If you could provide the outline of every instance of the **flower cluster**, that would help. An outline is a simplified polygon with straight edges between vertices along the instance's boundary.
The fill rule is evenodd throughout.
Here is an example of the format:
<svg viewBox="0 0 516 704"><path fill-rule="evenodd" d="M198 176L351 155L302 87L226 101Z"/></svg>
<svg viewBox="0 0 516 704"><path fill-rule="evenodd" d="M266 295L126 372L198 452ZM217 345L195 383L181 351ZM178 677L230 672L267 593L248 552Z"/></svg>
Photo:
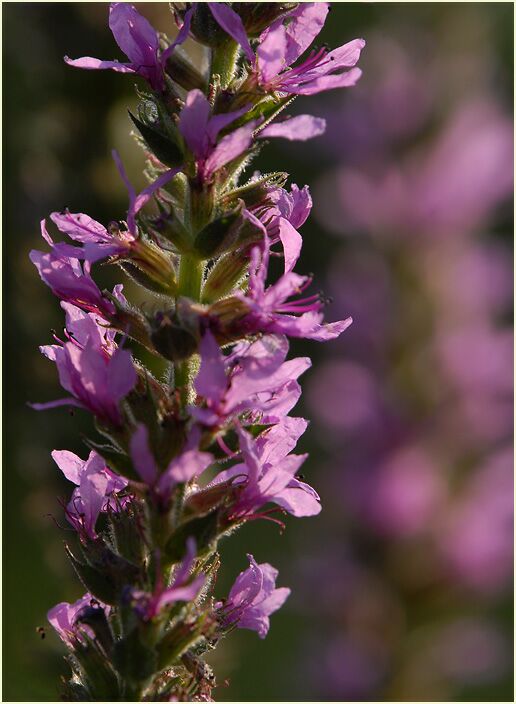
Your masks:
<svg viewBox="0 0 516 704"><path fill-rule="evenodd" d="M308 422L288 415L300 397L299 376L311 365L308 358L287 359L290 336L325 341L338 337L352 320L324 323L321 297L304 293L312 278L293 272L301 251L300 228L311 211L309 188L285 190L286 173L258 174L242 184L239 178L266 138L309 139L324 132L325 120L308 115L278 118L295 97L355 84L361 73L356 65L364 40L355 40L333 51L308 48L322 28L329 8L327 3L172 3L179 32L172 43L127 3L111 3L108 23L128 63L90 58L64 59L71 66L136 74L147 81L135 115L129 114L146 155L150 185L137 195L116 152L113 156L129 194L126 220L103 225L83 213L55 212L49 218L67 240L54 243L43 220L40 231L49 249L30 253L42 280L60 300L66 315L64 334L40 350L56 367L67 398L32 405L36 410L70 405L90 412L98 438L86 438L90 453L86 460L64 449L51 454L66 478L76 486L64 510L77 535L76 545L66 546L72 565L88 593L73 604L62 603L49 611L49 620L68 647L73 676L66 686L66 700L210 700L215 677L201 657L234 627L252 629L265 638L271 614L282 605L291 590L276 587L277 570L249 555L250 567L239 575L225 600L212 595L219 565L218 541L252 519L265 518L283 526L277 515L314 516L321 509L318 493L297 474L307 456L292 453ZM128 303L118 284L112 292L100 290L92 277L92 267L100 262L115 265L156 299L152 314ZM198 70L180 47L188 39L205 45L211 58L208 72ZM140 344L168 366L166 381L156 378L135 357ZM284 272L276 281L268 281L271 255L284 257ZM142 212L152 200L157 210Z"/></svg>

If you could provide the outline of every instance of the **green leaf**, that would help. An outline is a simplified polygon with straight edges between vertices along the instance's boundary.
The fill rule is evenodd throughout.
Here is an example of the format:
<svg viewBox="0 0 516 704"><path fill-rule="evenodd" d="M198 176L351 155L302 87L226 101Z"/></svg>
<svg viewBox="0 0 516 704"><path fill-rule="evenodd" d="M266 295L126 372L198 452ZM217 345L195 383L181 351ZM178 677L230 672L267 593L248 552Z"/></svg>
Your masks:
<svg viewBox="0 0 516 704"><path fill-rule="evenodd" d="M128 112L133 123L140 133L148 147L162 163L170 167L176 167L182 164L183 160L183 156L182 152L174 142L155 128L148 125L137 118L129 111Z"/></svg>
<svg viewBox="0 0 516 704"><path fill-rule="evenodd" d="M145 684L149 678L157 671L157 655L155 650L142 642L138 628L134 628L129 634L115 644L113 651L113 662L121 677L133 685Z"/></svg>
<svg viewBox="0 0 516 704"><path fill-rule="evenodd" d="M216 509L206 515L189 520L179 526L169 540L165 547L165 555L168 562L175 563L180 561L186 553L186 545L188 538L192 537L196 540L197 554L201 555L208 551L215 544L218 534L218 510Z"/></svg>

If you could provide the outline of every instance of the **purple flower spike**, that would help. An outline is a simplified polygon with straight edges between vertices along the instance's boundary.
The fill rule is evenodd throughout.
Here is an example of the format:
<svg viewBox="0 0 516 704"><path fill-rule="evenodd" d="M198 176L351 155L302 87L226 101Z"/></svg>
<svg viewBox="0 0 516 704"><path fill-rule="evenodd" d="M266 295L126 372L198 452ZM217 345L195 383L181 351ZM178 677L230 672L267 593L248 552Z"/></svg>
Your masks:
<svg viewBox="0 0 516 704"><path fill-rule="evenodd" d="M290 594L290 588L275 588L278 571L268 563L257 564L252 555L247 555L251 566L239 575L235 581L223 606L220 602L216 605L220 608L223 628L228 628L234 625L238 627L256 631L262 640L267 635L270 625L269 617L282 606Z"/></svg>
<svg viewBox="0 0 516 704"><path fill-rule="evenodd" d="M86 593L83 597L71 604L67 602L61 602L48 611L47 616L48 621L56 631L66 645L73 647L76 640L80 640L81 632L85 633L90 637L94 637L93 631L88 626L81 624L76 624L77 618L80 614L80 612L94 604L96 608L101 608L108 611L109 608L99 603L90 593Z"/></svg>
<svg viewBox="0 0 516 704"><path fill-rule="evenodd" d="M189 32L191 18L193 10L188 11L185 16L183 25L178 35L172 44L160 55L159 36L157 32L145 18L137 12L134 6L128 3L111 3L109 13L109 26L119 47L130 60L126 63L121 63L117 61L107 61L89 57L84 57L73 60L65 56L64 61L72 66L85 69L108 69L123 73L137 73L148 81L153 90L160 92L165 89L164 68L167 60L177 46L185 41Z"/></svg>

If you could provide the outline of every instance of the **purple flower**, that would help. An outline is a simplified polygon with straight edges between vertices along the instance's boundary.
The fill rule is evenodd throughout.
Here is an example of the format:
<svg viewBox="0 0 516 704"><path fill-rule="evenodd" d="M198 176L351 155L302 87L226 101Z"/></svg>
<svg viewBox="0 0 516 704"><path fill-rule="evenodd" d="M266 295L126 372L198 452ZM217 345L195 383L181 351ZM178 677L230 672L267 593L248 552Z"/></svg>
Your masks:
<svg viewBox="0 0 516 704"><path fill-rule="evenodd" d="M292 270L299 258L302 246L302 238L297 229L303 225L310 213L312 206L312 200L307 185L300 190L296 184L292 184L290 193L280 187L271 189L267 195L267 202L251 209L252 213L266 228L266 232L272 246L280 240L284 249L285 273Z"/></svg>
<svg viewBox="0 0 516 704"><path fill-rule="evenodd" d="M136 610L144 620L149 620L157 616L165 607L178 602L190 602L196 599L206 580L206 576L202 573L190 580L190 574L196 558L196 545L194 537L189 537L187 541L187 551L183 560L176 568L171 586L165 586L161 574L159 577L154 592L150 593L133 589L129 592L130 598Z"/></svg>
<svg viewBox="0 0 516 704"><path fill-rule="evenodd" d="M166 503L170 498L173 488L179 483L185 483L200 475L213 461L212 455L195 449L199 439L198 433L192 433L183 451L171 460L165 470L161 473L149 446L149 437L147 428L144 424L139 423L131 438L130 447L131 457L135 468L138 473L157 499Z"/></svg>
<svg viewBox="0 0 516 704"><path fill-rule="evenodd" d="M325 119L303 114L279 122L275 122L269 125L259 132L258 136L261 138L273 138L275 137L284 138L290 141L305 141L321 135L325 132L326 126L326 121Z"/></svg>
<svg viewBox="0 0 516 704"><path fill-rule="evenodd" d="M258 122L253 121L237 129L224 137L217 143L218 133L248 111L248 106L232 112L215 115L211 115L211 107L205 95L197 88L188 92L184 107L180 112L179 129L188 147L195 157L198 165L199 171L203 179L209 180L217 170L242 154L251 144L253 132Z"/></svg>
<svg viewBox="0 0 516 704"><path fill-rule="evenodd" d="M237 345L230 355L224 356L211 332L207 330L200 344L201 365L195 383L196 392L206 400L206 408L192 407L191 412L201 422L207 425L221 425L229 418L244 412L251 412L246 422L257 422L268 423L277 422L290 411L300 397L300 387L296 379L312 365L308 357L285 361L288 350L288 343L285 337L265 336L251 344L244 342Z"/></svg>
<svg viewBox="0 0 516 704"><path fill-rule="evenodd" d="M73 396L46 403L30 404L35 410L43 410L64 405L71 405L88 410L98 417L101 421L117 426L121 426L122 418L119 407L120 402L136 384L137 374L133 364L130 352L114 346L113 340L100 330L95 335L86 331L81 339L72 338L68 341L57 345L47 345L40 348L43 354L57 365L60 383ZM109 338L110 346L104 344Z"/></svg>
<svg viewBox="0 0 516 704"><path fill-rule="evenodd" d="M234 625L238 627L256 631L262 640L267 635L270 625L269 616L276 611L283 605L290 593L290 588L275 588L278 571L268 563L257 564L252 555L247 555L251 566L239 574L229 593L228 597L224 604L217 602L223 628L228 628Z"/></svg>
<svg viewBox="0 0 516 704"><path fill-rule="evenodd" d="M86 462L72 452L65 450L53 450L52 457L67 479L77 485L66 509L66 517L74 526L79 534L93 539L96 537L95 528L96 521L101 511L105 511L109 508L116 510L117 506L116 502L109 499L116 493L123 490L129 483L126 479L112 472L105 464L104 459L92 450Z"/></svg>
<svg viewBox="0 0 516 704"><path fill-rule="evenodd" d="M307 421L301 418L285 417L255 440L243 429L237 428L244 463L236 465L218 474L211 486L233 478L240 490L231 510L231 518L236 519L247 519L257 515L256 511L270 501L296 517L316 515L321 509L319 497L313 488L296 478L296 474L308 455L289 455L307 426Z"/></svg>
<svg viewBox="0 0 516 704"><path fill-rule="evenodd" d="M90 275L90 262L85 262L83 267L77 257L77 248L63 243L54 244L46 229L45 220L41 220L41 235L50 245L52 249L48 254L37 250L32 250L29 255L31 260L36 267L41 278L58 298L76 305L86 310L94 312L103 317L109 317L115 313L115 306L104 297Z"/></svg>
<svg viewBox="0 0 516 704"><path fill-rule="evenodd" d="M263 91L310 95L336 88L353 86L361 76L361 70L355 67L365 43L364 39L356 39L330 52L324 47L313 51L297 66L290 68L309 47L323 27L328 10L328 3L302 3L285 18L278 19L260 35L256 56L251 47L240 18L230 7L223 3L210 3L211 10L220 25L242 48L246 57L253 67L249 82L257 84Z"/></svg>
<svg viewBox="0 0 516 704"><path fill-rule="evenodd" d="M227 134L218 142L218 134L250 109L250 104L235 111L212 115L210 103L201 90L193 89L187 94L184 106L180 114L179 129L189 149L195 157L202 180L210 180L216 171L241 155L251 146L253 135L259 138L279 137L305 140L323 133L325 128L325 120L307 115L302 115L265 127L261 132L258 128L259 122L255 119Z"/></svg>
<svg viewBox="0 0 516 704"><path fill-rule="evenodd" d="M56 631L65 644L72 647L75 645L75 641L80 639L82 631L92 639L94 636L93 631L86 625L76 623L82 612L88 608L99 608L109 612L109 607L102 604L89 593L86 593L82 598L71 604L67 602L61 602L48 611L47 616L49 622Z"/></svg>
<svg viewBox="0 0 516 704"><path fill-rule="evenodd" d="M266 235L264 246L252 248L248 295L237 292L236 296L249 306L250 311L241 322L242 327L249 332L261 332L283 334L294 337L300 337L322 341L336 338L351 325L352 321L350 317L342 321L322 325L323 316L320 311L323 305L318 295L290 301L288 299L303 292L311 282L311 277L297 275L291 270L297 261L297 256L293 255L288 244L285 251L290 251L288 257L290 269L273 284L266 289L265 284L268 271L269 253L269 243Z"/></svg>
<svg viewBox="0 0 516 704"><path fill-rule="evenodd" d="M159 40L159 34L145 18L137 12L134 6L127 3L111 3L109 13L109 26L119 47L129 59L129 63L121 63L117 61L107 61L89 57L84 57L73 60L65 56L64 61L72 66L85 69L109 69L123 73L137 73L148 81L153 90L161 92L165 87L164 70L166 62L176 47L184 42L188 36L192 11L186 12L183 25L178 35L172 44L164 51L160 53Z"/></svg>

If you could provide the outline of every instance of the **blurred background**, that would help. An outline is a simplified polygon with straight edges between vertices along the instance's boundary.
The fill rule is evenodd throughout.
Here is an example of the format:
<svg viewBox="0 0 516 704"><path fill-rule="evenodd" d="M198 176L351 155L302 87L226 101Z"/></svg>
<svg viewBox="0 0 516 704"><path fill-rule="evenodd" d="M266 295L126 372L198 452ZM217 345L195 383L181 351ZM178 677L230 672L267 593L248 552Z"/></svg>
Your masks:
<svg viewBox="0 0 516 704"><path fill-rule="evenodd" d="M327 135L307 144L276 143L264 149L254 167L290 171L294 183L311 185L315 209L302 230L305 245L299 272L314 272L317 283L333 301L326 310L329 321L353 315L354 324L336 343L294 343L292 353L312 355L314 368L304 378L304 399L295 412L312 420L299 450L312 453L303 474L321 493L324 510L317 519L290 520L283 536L273 524L248 525L223 546L220 595L246 565L246 551L279 567L279 584L294 590L263 643L252 632L238 631L216 651L217 700L484 700L512 700L513 448L512 232L513 152L512 102L513 6L509 3L335 3L319 41L335 46L362 35L368 42L360 62L364 75L357 87L300 100L299 110L327 118ZM82 595L63 551L63 516L57 499L70 493L48 454L55 447L86 453L80 436L91 428L86 414L69 415L64 409L36 414L25 402L49 400L61 395L54 369L37 351L63 323L60 307L27 259L30 248L40 247L39 220L54 210L82 211L104 223L125 217L126 194L109 156L113 146L119 150L136 186L143 186L143 155L131 138L126 108L136 104L132 77L106 72L80 72L64 65L62 55L122 58L107 26L108 4L10 3L3 6L4 93L4 281L5 285L4 546L4 701L56 700L59 676L67 671L60 642L52 632L43 641L36 632L52 604ZM174 34L167 3L136 4L160 30ZM100 266L97 277L104 285L115 283L120 271ZM142 296L130 285L125 286L129 300Z"/></svg>

